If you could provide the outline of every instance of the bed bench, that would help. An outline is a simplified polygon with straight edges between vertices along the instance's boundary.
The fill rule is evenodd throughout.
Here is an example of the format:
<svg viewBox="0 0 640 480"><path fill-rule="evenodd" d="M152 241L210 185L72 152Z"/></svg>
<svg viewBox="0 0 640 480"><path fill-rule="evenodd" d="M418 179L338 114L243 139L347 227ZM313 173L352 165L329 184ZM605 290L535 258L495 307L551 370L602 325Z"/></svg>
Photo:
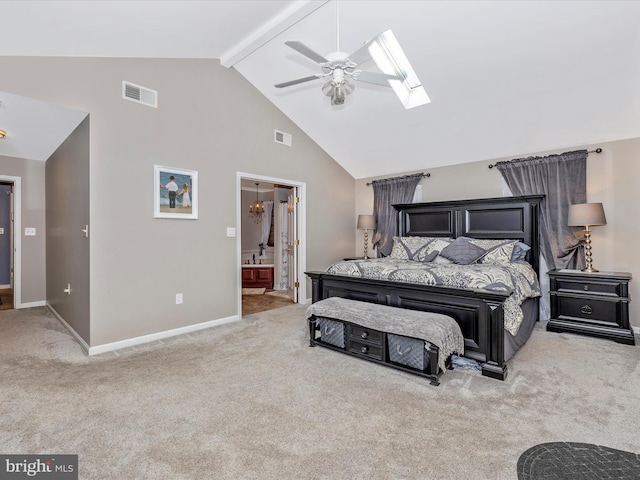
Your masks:
<svg viewBox="0 0 640 480"><path fill-rule="evenodd" d="M453 353L462 355L464 351L464 338L457 322L452 318L442 314L404 309L335 297L331 297L312 304L307 310L306 316L309 322L310 346L317 345L403 371L429 378L433 385L439 385L438 379L450 363L450 358Z"/></svg>

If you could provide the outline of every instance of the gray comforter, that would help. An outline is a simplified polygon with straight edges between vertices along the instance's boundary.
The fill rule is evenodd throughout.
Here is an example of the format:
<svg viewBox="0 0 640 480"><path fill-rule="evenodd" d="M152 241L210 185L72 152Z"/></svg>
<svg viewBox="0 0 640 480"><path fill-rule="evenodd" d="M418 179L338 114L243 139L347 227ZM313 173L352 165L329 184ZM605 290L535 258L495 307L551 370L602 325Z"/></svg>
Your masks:
<svg viewBox="0 0 640 480"><path fill-rule="evenodd" d="M482 289L513 293L504 303L504 327L511 335L516 335L523 319L523 313L520 306L525 299L540 296L540 290L536 273L528 263L515 262L506 264L476 264L466 265L429 263L407 260L382 258L339 262L327 268L327 273L347 276L426 285L438 285L466 289Z"/></svg>

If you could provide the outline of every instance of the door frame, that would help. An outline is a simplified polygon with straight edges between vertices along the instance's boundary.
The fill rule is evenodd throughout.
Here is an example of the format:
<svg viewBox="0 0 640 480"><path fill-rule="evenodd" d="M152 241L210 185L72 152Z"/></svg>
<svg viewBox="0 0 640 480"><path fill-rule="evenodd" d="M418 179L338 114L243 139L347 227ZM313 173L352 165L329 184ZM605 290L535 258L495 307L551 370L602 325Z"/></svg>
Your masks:
<svg viewBox="0 0 640 480"><path fill-rule="evenodd" d="M242 280L241 269L242 247L241 243L242 237L241 227L242 221L242 207L241 203L242 197L242 180L272 183L287 186L297 187L300 200L298 204L298 238L299 242L297 275L300 286L298 289L298 304L307 304L306 282L302 281L306 267L306 183L297 181L243 172L237 172L236 199L236 254L237 276L236 280L237 288L237 304L238 318L242 318Z"/></svg>
<svg viewBox="0 0 640 480"><path fill-rule="evenodd" d="M13 276L12 280L13 286L13 305L15 309L21 308L22 304L21 299L21 213L21 177L10 176L6 175L0 175L0 181L2 181L13 184L13 221L12 230L13 240Z"/></svg>

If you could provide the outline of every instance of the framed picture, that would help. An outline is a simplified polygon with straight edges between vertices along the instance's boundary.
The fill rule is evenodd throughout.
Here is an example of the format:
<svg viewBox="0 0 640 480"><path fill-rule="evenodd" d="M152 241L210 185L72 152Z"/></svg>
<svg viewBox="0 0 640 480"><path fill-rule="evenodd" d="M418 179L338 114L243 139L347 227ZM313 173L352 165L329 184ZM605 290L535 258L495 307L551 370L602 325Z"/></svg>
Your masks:
<svg viewBox="0 0 640 480"><path fill-rule="evenodd" d="M154 165L154 218L198 219L198 171Z"/></svg>

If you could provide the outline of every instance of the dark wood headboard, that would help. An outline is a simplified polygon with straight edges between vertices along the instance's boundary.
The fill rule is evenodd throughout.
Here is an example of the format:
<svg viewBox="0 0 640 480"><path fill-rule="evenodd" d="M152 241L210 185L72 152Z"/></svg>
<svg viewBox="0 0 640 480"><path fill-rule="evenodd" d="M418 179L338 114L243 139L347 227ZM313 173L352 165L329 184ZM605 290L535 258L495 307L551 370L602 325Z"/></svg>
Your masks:
<svg viewBox="0 0 640 480"><path fill-rule="evenodd" d="M539 206L544 195L527 196L464 200L392 205L399 212L398 225L399 236L427 236L456 238L460 236L482 239L512 239L521 241L531 247L526 259L539 274L539 241L538 236Z"/></svg>

